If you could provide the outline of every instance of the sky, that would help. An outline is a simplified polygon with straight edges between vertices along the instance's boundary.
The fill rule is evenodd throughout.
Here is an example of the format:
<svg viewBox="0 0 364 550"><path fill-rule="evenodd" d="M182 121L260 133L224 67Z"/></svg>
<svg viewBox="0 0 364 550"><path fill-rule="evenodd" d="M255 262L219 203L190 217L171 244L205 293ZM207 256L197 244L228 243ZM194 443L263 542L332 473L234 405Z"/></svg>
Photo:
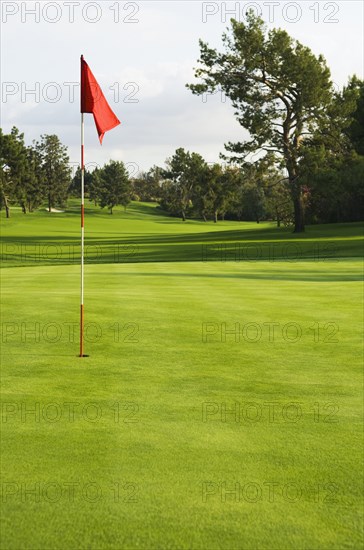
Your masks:
<svg viewBox="0 0 364 550"><path fill-rule="evenodd" d="M131 176L156 164L161 166L180 147L200 153L208 162L217 162L226 142L243 140L248 136L235 119L230 101L219 92L212 96L194 96L184 85L195 81L193 68L197 65L200 38L221 50L221 36L228 26L231 17L243 21L248 8L258 11L269 27L283 27L290 35L311 48L315 54L323 54L330 68L334 85L340 89L354 73L363 78L364 25L363 2L347 0L334 2L305 0L296 2L269 0L260 2L142 1L87 1L31 2L2 0L1 5L1 126L6 133L15 125L24 133L27 145L44 134L56 134L68 148L72 168L79 164L80 149L79 77L80 57L82 53L103 90L110 105L123 124L105 135L103 145L99 144L92 115L85 115L85 167L102 165L111 159L124 161Z"/></svg>

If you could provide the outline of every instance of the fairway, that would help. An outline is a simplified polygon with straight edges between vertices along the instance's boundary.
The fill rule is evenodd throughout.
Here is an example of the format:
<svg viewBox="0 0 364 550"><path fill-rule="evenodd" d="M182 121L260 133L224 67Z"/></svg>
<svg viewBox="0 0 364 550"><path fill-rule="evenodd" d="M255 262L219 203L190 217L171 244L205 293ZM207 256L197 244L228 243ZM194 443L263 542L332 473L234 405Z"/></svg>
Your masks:
<svg viewBox="0 0 364 550"><path fill-rule="evenodd" d="M79 273L79 216L75 200L64 214L35 213L24 216L18 209L8 221L2 212L2 401L1 442L2 510L1 547L5 549L252 549L357 549L363 544L362 529L362 231L359 224L310 226L301 237L271 223L186 221L170 218L153 204L134 203L125 211L118 207L113 215L86 205L86 243L88 250L85 277L86 358L78 359Z"/></svg>

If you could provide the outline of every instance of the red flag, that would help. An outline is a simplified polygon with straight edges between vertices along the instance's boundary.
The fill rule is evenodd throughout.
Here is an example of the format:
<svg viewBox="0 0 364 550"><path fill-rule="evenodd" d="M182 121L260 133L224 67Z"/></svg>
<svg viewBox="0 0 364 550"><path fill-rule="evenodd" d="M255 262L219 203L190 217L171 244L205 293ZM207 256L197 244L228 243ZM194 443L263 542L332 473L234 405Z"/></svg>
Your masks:
<svg viewBox="0 0 364 550"><path fill-rule="evenodd" d="M121 123L111 109L101 89L89 67L81 55L81 113L92 113L93 115L101 145L105 133Z"/></svg>

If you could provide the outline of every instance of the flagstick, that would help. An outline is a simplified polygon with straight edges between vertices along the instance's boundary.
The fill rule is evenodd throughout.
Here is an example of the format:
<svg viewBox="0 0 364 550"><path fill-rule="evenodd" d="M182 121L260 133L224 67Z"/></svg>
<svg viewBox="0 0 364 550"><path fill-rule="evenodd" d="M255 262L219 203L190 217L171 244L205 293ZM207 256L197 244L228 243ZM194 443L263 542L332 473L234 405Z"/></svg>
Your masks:
<svg viewBox="0 0 364 550"><path fill-rule="evenodd" d="M101 89L84 59L81 54L81 73L80 77L81 91L80 97L81 101L81 193L81 279L80 334L80 357L88 357L84 352L84 177L85 173L84 152L84 113L93 113L100 142L101 144L105 132L117 126L120 122L109 106ZM99 101L98 107L96 110L95 101Z"/></svg>
<svg viewBox="0 0 364 550"><path fill-rule="evenodd" d="M80 357L84 357L84 113L81 113L81 293L80 320Z"/></svg>

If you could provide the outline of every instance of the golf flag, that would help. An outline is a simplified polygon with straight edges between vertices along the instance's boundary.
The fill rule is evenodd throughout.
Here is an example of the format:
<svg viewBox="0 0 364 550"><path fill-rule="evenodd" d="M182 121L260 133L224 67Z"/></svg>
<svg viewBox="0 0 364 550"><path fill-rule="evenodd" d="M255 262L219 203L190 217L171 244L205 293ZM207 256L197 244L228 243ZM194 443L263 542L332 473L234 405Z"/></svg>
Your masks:
<svg viewBox="0 0 364 550"><path fill-rule="evenodd" d="M120 122L109 106L101 89L89 67L81 55L81 92L80 96L81 110L81 257L80 314L80 352L79 357L88 357L84 353L84 251L85 233L84 190L85 163L84 148L84 113L92 113L93 115L101 145L105 133L120 124Z"/></svg>
<svg viewBox="0 0 364 550"><path fill-rule="evenodd" d="M92 113L93 115L99 138L101 145L105 133L121 123L111 109L100 87L88 65L82 55L81 60L81 113Z"/></svg>

